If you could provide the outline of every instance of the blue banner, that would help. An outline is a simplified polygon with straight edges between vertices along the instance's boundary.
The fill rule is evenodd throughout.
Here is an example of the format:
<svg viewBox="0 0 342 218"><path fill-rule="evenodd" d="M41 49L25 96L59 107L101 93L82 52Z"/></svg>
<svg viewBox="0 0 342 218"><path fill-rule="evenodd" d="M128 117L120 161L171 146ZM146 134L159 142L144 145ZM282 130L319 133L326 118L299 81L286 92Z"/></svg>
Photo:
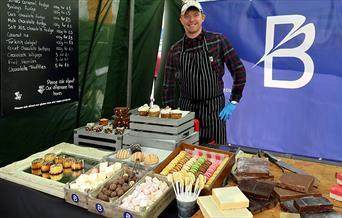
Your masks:
<svg viewBox="0 0 342 218"><path fill-rule="evenodd" d="M342 161L342 90L342 71L340 65L342 61L342 0L325 0L324 2L315 0L298 1L252 0L218 0L216 1L201 1L206 17L204 28L209 31L220 32L226 36L237 51L246 68L247 74L247 82L242 99L228 125L228 141L234 144L280 152L338 161ZM231 80L230 75L226 73L225 78L226 95L230 96Z"/></svg>

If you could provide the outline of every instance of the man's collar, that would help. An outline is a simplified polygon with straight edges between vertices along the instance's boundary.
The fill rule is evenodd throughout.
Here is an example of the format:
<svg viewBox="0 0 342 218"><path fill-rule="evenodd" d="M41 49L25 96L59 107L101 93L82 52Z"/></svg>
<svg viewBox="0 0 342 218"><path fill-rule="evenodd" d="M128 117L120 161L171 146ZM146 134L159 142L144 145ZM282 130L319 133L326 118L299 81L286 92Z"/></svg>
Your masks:
<svg viewBox="0 0 342 218"><path fill-rule="evenodd" d="M185 40L194 40L198 41L203 40L203 36L204 36L206 31L202 28L202 31L201 32L198 36L194 38L189 38L185 33Z"/></svg>

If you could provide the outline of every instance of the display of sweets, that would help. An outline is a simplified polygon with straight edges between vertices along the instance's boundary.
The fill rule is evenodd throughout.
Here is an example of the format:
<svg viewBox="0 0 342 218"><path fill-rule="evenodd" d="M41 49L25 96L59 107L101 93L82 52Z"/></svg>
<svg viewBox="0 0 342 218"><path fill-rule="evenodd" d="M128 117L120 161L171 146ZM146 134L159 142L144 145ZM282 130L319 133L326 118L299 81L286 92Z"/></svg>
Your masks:
<svg viewBox="0 0 342 218"><path fill-rule="evenodd" d="M207 182L206 185L210 186L221 171L222 169L226 164L229 160L229 157L225 157L219 165L213 174Z"/></svg>
<svg viewBox="0 0 342 218"><path fill-rule="evenodd" d="M210 179L220 164L221 163L217 160L213 162L208 168L204 174L204 177L205 175L207 182Z"/></svg>
<svg viewBox="0 0 342 218"><path fill-rule="evenodd" d="M190 158L183 166L181 170L182 171L186 171L186 172L190 170L191 166L196 162L199 156L196 155L196 156Z"/></svg>
<svg viewBox="0 0 342 218"><path fill-rule="evenodd" d="M122 200L120 207L130 210L138 212L145 210L146 210L152 205L167 191L169 187L167 183L164 181L159 180L157 177L146 176L143 182L137 185L132 193L124 198Z"/></svg>
<svg viewBox="0 0 342 218"><path fill-rule="evenodd" d="M213 159L209 160L206 154L204 152L200 157L196 152L195 156L191 156L187 151L181 151L175 158L171 160L167 166L159 173L162 175L167 176L168 174L172 174L176 172L185 173L191 173L194 178L198 178L200 174L206 177L207 185L211 185L215 179L229 160L229 157L225 157L222 161L218 159Z"/></svg>
<svg viewBox="0 0 342 218"><path fill-rule="evenodd" d="M205 155L201 156L197 159L197 160L191 167L189 171L190 172L194 174L195 175L203 163L207 160L207 156Z"/></svg>
<svg viewBox="0 0 342 218"><path fill-rule="evenodd" d="M91 191L103 183L106 179L111 177L115 174L122 168L122 164L117 162L111 165L108 164L108 162L103 162L98 165L98 166L94 168L89 172L85 174L81 174L74 182L70 183L70 189L77 190L87 193L87 192Z"/></svg>
<svg viewBox="0 0 342 218"><path fill-rule="evenodd" d="M113 127L114 129L121 128L128 128L129 126L129 111L128 107L116 107L113 109L115 117L113 123Z"/></svg>
<svg viewBox="0 0 342 218"><path fill-rule="evenodd" d="M166 167L162 170L160 174L165 176L169 174L169 173L172 169L173 168L175 167L178 162L186 156L187 152L185 151L181 151Z"/></svg>
<svg viewBox="0 0 342 218"><path fill-rule="evenodd" d="M178 119L182 118L183 114L181 110L179 108L177 109L173 109L168 106L167 106L164 108L160 108L160 106L156 105L152 105L151 108L148 104L144 104L138 108L138 114L139 116L143 116L156 117L166 119Z"/></svg>
<svg viewBox="0 0 342 218"><path fill-rule="evenodd" d="M78 171L82 173L84 168L84 160L80 159L76 159L72 157L67 157L67 156L63 154L48 153L44 155L44 158L38 158L34 159L31 163L31 173L34 175L41 176L44 178L53 180L57 181L61 180L64 176L70 176L77 177L78 175L74 176L74 174L72 174L72 171Z"/></svg>
<svg viewBox="0 0 342 218"><path fill-rule="evenodd" d="M130 169L125 169L123 175L109 181L102 187L101 191L97 194L97 198L104 201L108 202L111 200L109 199L117 198L121 196L128 191L130 187L131 187L142 177L143 173L138 171L134 171L134 172Z"/></svg>
<svg viewBox="0 0 342 218"><path fill-rule="evenodd" d="M169 174L180 171L183 167L186 162L191 159L191 155L187 153L186 153L185 157L180 160L175 166L176 167L174 167L170 170Z"/></svg>
<svg viewBox="0 0 342 218"><path fill-rule="evenodd" d="M195 174L196 179L199 175L204 175L209 167L210 165L211 167L212 163L210 160L205 160L205 161L200 167Z"/></svg>

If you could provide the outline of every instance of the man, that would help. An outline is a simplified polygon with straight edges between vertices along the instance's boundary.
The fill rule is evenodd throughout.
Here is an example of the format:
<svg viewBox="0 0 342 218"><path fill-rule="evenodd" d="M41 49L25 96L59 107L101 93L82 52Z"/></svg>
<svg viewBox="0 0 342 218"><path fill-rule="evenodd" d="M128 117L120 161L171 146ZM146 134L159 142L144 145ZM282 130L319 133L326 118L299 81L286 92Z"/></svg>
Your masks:
<svg viewBox="0 0 342 218"><path fill-rule="evenodd" d="M205 17L200 3L193 1L188 1L181 9L180 21L184 27L185 33L184 37L174 44L169 51L165 68L165 72L163 88L163 106L169 105L172 109L179 106L181 110L191 111L195 111L195 117L200 121L200 143L206 143L211 140L215 140L216 144L226 144L226 120L230 118L242 96L242 94L246 80L246 76L245 69L234 49L222 34L205 31L202 27ZM225 98L223 92L223 85L224 65L225 63L230 72L233 79L233 85L229 103L225 107ZM178 82L180 93L179 100L175 99L175 91Z"/></svg>

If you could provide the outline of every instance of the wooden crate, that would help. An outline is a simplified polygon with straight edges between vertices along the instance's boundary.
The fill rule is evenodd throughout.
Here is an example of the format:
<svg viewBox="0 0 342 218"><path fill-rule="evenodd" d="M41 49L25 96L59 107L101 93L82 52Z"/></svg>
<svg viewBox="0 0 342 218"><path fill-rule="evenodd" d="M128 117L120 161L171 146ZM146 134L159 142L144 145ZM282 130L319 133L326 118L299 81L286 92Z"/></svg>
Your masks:
<svg viewBox="0 0 342 218"><path fill-rule="evenodd" d="M118 217L117 215L117 211L114 210L116 203L116 201L120 198L110 198L110 201L108 202L102 200L97 198L96 197L102 189L106 183L116 179L122 176L122 170L121 173L116 174L111 178L102 184L101 186L89 193L88 198L88 211L107 217ZM141 170L140 172L144 175L145 173L146 175L146 171ZM136 186L134 184L126 193L134 187ZM131 166L129 168L132 170Z"/></svg>
<svg viewBox="0 0 342 218"><path fill-rule="evenodd" d="M69 188L71 187L65 186L64 189L64 198L66 202L86 209L88 208L88 194L77 190L73 190Z"/></svg>
<svg viewBox="0 0 342 218"><path fill-rule="evenodd" d="M93 146L110 147L114 149L114 151L118 150L122 148L123 136L121 135L117 135L113 133L107 133L90 131L86 131L84 126L76 129L74 129L74 144L85 146Z"/></svg>
<svg viewBox="0 0 342 218"><path fill-rule="evenodd" d="M122 196L117 200L114 215L115 213L115 217L124 217L145 218L157 218L168 206L175 198L175 194L171 184L165 177L158 174L154 174L150 172L150 173L147 174L134 186ZM160 198L152 205L145 211L141 212L132 211L127 209L121 208L120 205L123 199L134 191L136 186L141 183L145 181L145 176L157 177L159 180L164 181L168 184L169 187L166 192L164 192Z"/></svg>
<svg viewBox="0 0 342 218"><path fill-rule="evenodd" d="M168 140L174 140L179 141L184 138L188 136L194 132L194 112L183 112L184 116L179 119L169 119L156 117L140 116L133 113L130 117L130 135L140 137L148 137L157 139Z"/></svg>
<svg viewBox="0 0 342 218"><path fill-rule="evenodd" d="M161 163L159 165L154 171L159 174L169 163L172 160L180 153L180 151L187 149L194 150L195 148L207 151L225 154L229 156L229 160L225 164L217 176L209 187L209 188L205 187L201 192L201 195L211 195L212 188L222 187L222 183L226 177L228 177L235 162L235 154L231 152L227 152L222 150L209 148L207 147L194 145L192 144L181 144L177 147L176 147L174 151Z"/></svg>
<svg viewBox="0 0 342 218"><path fill-rule="evenodd" d="M131 135L131 130L129 130L124 134L123 139L123 146L137 143L142 145L143 146L156 148L161 149L169 150L174 151L175 147L182 143L194 144L198 144L199 140L199 134L198 132L194 132L192 133L188 136L178 141L174 140L158 139L151 137L147 137Z"/></svg>
<svg viewBox="0 0 342 218"><path fill-rule="evenodd" d="M88 208L88 193L82 192L78 190L72 189L70 187L70 183L67 183L64 188L64 198L66 202L86 209ZM116 172L112 177L117 177L117 176L122 174L122 168ZM112 178L107 178L98 186L100 187ZM86 172L88 175L93 169L93 168ZM110 166L111 165L115 163L112 162L108 162ZM95 168L99 168L99 164L94 167ZM72 183L75 182L74 180Z"/></svg>

